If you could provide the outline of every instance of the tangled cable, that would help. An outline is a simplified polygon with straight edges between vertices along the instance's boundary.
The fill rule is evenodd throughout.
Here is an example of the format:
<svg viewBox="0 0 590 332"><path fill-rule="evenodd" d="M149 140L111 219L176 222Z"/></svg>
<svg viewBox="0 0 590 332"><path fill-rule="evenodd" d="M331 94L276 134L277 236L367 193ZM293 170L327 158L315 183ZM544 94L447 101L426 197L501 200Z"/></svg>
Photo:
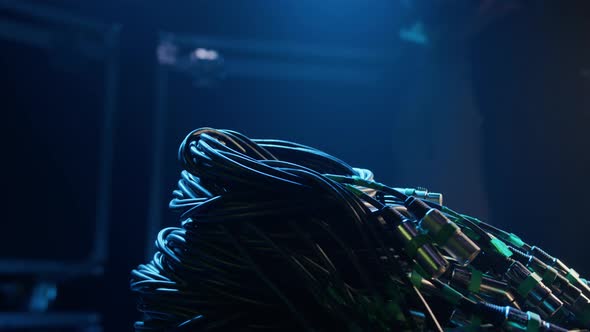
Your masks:
<svg viewBox="0 0 590 332"><path fill-rule="evenodd" d="M170 204L171 209L180 213L181 227L164 228L157 236L155 254L152 261L131 271L131 289L139 294L138 308L145 317L134 325L136 331L400 331L486 330L565 331L570 328L590 328L590 286L575 271L537 247L528 245L518 237L479 220L456 212L443 205L441 195L419 188L394 188L375 181L370 171L352 167L332 156L314 148L282 140L250 139L236 131L201 128L190 133L180 145L179 158L184 169Z"/></svg>

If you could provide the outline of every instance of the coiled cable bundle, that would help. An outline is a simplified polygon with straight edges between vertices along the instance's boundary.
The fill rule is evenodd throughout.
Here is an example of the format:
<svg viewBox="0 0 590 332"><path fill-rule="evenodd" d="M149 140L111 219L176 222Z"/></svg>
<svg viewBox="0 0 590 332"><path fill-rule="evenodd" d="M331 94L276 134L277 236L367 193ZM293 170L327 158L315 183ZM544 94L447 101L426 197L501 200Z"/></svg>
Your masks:
<svg viewBox="0 0 590 332"><path fill-rule="evenodd" d="M383 331L463 329L480 330L487 329L557 331L590 327L590 288L584 279L560 261L512 234L443 206L441 196L421 188L394 188L375 181L370 171L354 167L317 149L287 141L251 139L235 131L201 128L190 133L180 145L179 158L184 169L170 204L171 209L180 213L181 227L164 228L158 235L153 261L132 270L131 289L139 294L138 308L145 317L135 324L135 331Z"/></svg>

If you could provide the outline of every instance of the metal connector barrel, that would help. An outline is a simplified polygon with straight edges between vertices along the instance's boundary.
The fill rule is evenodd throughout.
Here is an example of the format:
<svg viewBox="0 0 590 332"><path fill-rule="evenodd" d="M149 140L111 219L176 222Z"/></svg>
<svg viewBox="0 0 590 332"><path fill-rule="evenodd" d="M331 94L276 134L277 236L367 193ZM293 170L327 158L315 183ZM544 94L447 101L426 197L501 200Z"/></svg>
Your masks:
<svg viewBox="0 0 590 332"><path fill-rule="evenodd" d="M393 228L393 232L398 242L410 258L414 259L420 268L430 277L438 277L446 272L449 263L437 249L430 243L431 239L417 230L414 222L408 219L393 207L387 206L380 210L377 217L383 224Z"/></svg>
<svg viewBox="0 0 590 332"><path fill-rule="evenodd" d="M519 295L526 300L527 305L534 307L538 310L540 315L545 318L553 316L563 305L563 302L554 295L549 288L542 283L542 278L535 273L528 270L522 263L515 261L508 270L505 275L511 287L514 288Z"/></svg>
<svg viewBox="0 0 590 332"><path fill-rule="evenodd" d="M440 276L447 270L449 263L434 246L421 240L421 236L411 221L407 221L400 224L396 228L396 233L399 239L404 242L406 250L409 256L416 260L418 264L429 276L436 277Z"/></svg>
<svg viewBox="0 0 590 332"><path fill-rule="evenodd" d="M449 254L452 257L461 265L468 265L480 252L480 248L470 239L463 233L459 227L443 215L439 210L431 209L420 222L420 227L426 230L434 239L436 243L444 248Z"/></svg>
<svg viewBox="0 0 590 332"><path fill-rule="evenodd" d="M440 246L452 257L457 261L457 263L464 266L470 263L481 251L480 247L464 234L458 226L450 220L439 210L430 208L426 203L414 197L409 197L404 204L416 217L420 219L420 227L427 232L429 236L433 238L434 242Z"/></svg>

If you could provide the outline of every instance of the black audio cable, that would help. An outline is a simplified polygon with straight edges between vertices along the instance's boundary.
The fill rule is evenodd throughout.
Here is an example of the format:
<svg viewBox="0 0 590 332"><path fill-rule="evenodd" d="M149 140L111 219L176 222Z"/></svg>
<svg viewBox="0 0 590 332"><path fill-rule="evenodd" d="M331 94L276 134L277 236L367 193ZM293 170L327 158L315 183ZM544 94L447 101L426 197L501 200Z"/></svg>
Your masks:
<svg viewBox="0 0 590 332"><path fill-rule="evenodd" d="M460 214L443 205L442 195L420 188L396 188L376 181L370 170L355 168L320 150L292 142L267 139L251 139L236 131L201 128L190 133L181 143L178 154L183 170L169 207L179 214L180 226L161 229L156 240L156 253L150 262L139 266L131 272L131 289L139 295L138 309L144 317L134 325L136 331L396 331L471 329L493 326L499 330L554 331L587 327L586 281L560 261L521 240L517 236L472 217Z"/></svg>

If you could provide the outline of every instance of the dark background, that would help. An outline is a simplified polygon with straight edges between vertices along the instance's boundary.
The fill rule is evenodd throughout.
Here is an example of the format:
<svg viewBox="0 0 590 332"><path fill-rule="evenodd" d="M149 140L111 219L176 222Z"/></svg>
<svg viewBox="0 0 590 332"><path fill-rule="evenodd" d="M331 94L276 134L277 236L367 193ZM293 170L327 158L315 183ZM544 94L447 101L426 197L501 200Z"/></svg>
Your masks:
<svg viewBox="0 0 590 332"><path fill-rule="evenodd" d="M192 129L205 126L238 130L252 138L282 138L317 147L356 166L374 170L377 180L397 186L423 186L443 194L450 207L480 217L522 236L525 241L539 245L572 266L583 275L590 275L586 240L590 225L585 209L590 195L586 186L590 183L587 128L590 123L590 8L588 1L337 1L333 0L284 2L255 0L245 1L105 1L85 2L62 0L27 3L56 9L82 19L121 25L118 53L120 70L113 135L112 184L109 193L109 239L104 274L65 281L56 301L57 308L95 310L102 313L105 331L129 331L138 314L128 285L129 271L145 260L154 237L153 229L177 221L165 208L179 174L175 151L183 137ZM2 43L3 172L5 183L2 259L29 258L76 260L83 258L92 246L99 157L101 102L104 97L101 67L94 61L85 62L68 52L66 39L52 56L38 54L15 43ZM208 87L196 86L191 76L171 72L164 83L158 73L157 48L161 32L216 39L257 41L265 45L290 43L309 53L320 50L360 50L377 58L366 67L353 62L347 66L364 74L359 80L318 73L306 78L294 76L296 69L275 72L273 77L255 74L241 77L229 76ZM420 21L428 42L413 42L400 37L400 32ZM315 63L318 68L329 68L339 56ZM162 135L162 147L157 149L158 133Z"/></svg>

